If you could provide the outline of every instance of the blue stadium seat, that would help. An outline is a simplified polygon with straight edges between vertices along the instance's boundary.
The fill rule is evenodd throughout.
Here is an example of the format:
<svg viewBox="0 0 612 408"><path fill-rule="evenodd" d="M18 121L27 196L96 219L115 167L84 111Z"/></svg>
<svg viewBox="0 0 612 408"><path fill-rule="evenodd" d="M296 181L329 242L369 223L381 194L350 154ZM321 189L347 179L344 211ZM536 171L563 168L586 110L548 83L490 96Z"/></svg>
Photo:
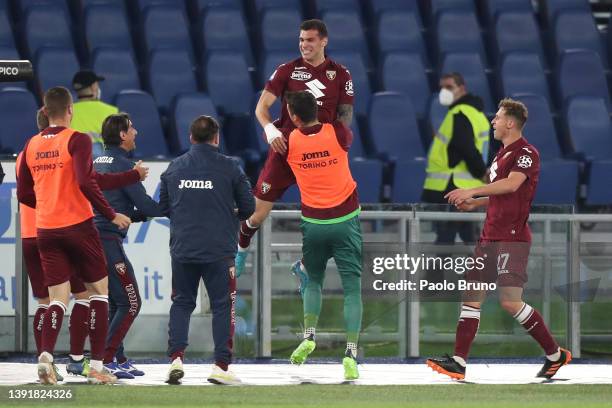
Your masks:
<svg viewBox="0 0 612 408"><path fill-rule="evenodd" d="M110 103L121 90L128 89L141 89L140 79L139 79L137 67L132 54L129 50L109 48L98 48L93 57L92 63L93 69L96 73L105 77L104 81L100 82L103 100Z"/></svg>
<svg viewBox="0 0 612 408"><path fill-rule="evenodd" d="M14 47L10 46L4 46L0 45L0 60L17 60L21 59L18 51ZM0 82L0 89L11 87L23 88L26 89L27 87L27 83L22 81L18 82Z"/></svg>
<svg viewBox="0 0 612 408"><path fill-rule="evenodd" d="M421 197L426 171L427 161L422 158L417 160L401 160L395 163L394 174L394 182L392 188L392 201L403 203L417 203L421 201Z"/></svg>
<svg viewBox="0 0 612 408"><path fill-rule="evenodd" d="M407 159L426 156L422 145L416 115L410 99L407 95L395 92L379 92L372 96L368 114L369 120L369 132L376 152L383 160Z"/></svg>
<svg viewBox="0 0 612 408"><path fill-rule="evenodd" d="M254 92L247 65L242 54L238 52L218 51L209 54L204 64L204 68L207 88L209 94L218 111L223 115L250 115L250 106Z"/></svg>
<svg viewBox="0 0 612 408"><path fill-rule="evenodd" d="M68 7L67 2L62 0L16 0L14 2L15 10L18 15L18 19L22 18L27 13L28 9L43 6L53 7L64 12L68 19L70 14Z"/></svg>
<svg viewBox="0 0 612 408"><path fill-rule="evenodd" d="M9 11L5 9L0 9L0 46L7 47L15 48L15 42L9 18Z"/></svg>
<svg viewBox="0 0 612 408"><path fill-rule="evenodd" d="M65 49L61 48L41 48L37 53L34 60L34 68L38 78L39 88L41 94L50 88L57 86L63 86L69 89L75 96L72 84L72 79L75 73L79 71L80 67L76 56L72 48Z"/></svg>
<svg viewBox="0 0 612 408"><path fill-rule="evenodd" d="M480 57L481 61L486 65L488 60L483 43L478 22L474 13L461 11L447 11L440 14L437 19L436 26L436 32L438 55L438 63L447 53L477 53Z"/></svg>
<svg viewBox="0 0 612 408"><path fill-rule="evenodd" d="M417 17L413 11L388 10L380 13L376 28L376 40L378 49L381 55L388 52L400 51L414 53L418 53L421 57L425 66L430 67L429 57L427 53L422 33L417 21Z"/></svg>
<svg viewBox="0 0 612 408"><path fill-rule="evenodd" d="M148 86L157 103L158 107L163 110L167 109L175 96L184 92L197 92L197 85L191 58L186 50L180 49L159 49L152 52L150 56L150 61L148 65Z"/></svg>
<svg viewBox="0 0 612 408"><path fill-rule="evenodd" d="M367 112L369 102L372 92L367 73L366 66L361 55L355 51L338 51L340 50L330 53L330 57L335 61L345 66L349 71L351 75L355 91L354 102L354 112L359 115L365 115Z"/></svg>
<svg viewBox="0 0 612 408"><path fill-rule="evenodd" d="M419 7L419 2L415 1L395 0L368 0L366 3L366 9L371 16L375 18L380 14L387 11L407 12L412 12L416 17L419 27L423 26L421 11Z"/></svg>
<svg viewBox="0 0 612 408"><path fill-rule="evenodd" d="M177 144L180 152L188 150L190 146L189 136L191 123L197 117L201 115L210 115L218 120L219 116L209 96L203 93L190 93L178 96L174 101L171 108L171 130Z"/></svg>
<svg viewBox="0 0 612 408"><path fill-rule="evenodd" d="M262 88L268 80L278 67L280 65L293 60L296 59L296 55L297 55L295 51L276 51L274 52L270 52L263 56L262 63L259 68L259 80Z"/></svg>
<svg viewBox="0 0 612 408"><path fill-rule="evenodd" d="M242 10L242 4L241 0L187 0L189 14L193 16L199 16L201 13L209 8L218 7L233 8L237 10Z"/></svg>
<svg viewBox="0 0 612 408"><path fill-rule="evenodd" d="M462 74L464 78L468 92L483 98L486 113L495 111L488 82L483 65L478 54L474 53L448 53L444 59L442 64L441 73L458 72Z"/></svg>
<svg viewBox="0 0 612 408"><path fill-rule="evenodd" d="M546 0L541 2L542 10L541 10L549 27L553 27L554 22L558 14L561 12L569 10L577 10L589 12L591 11L589 0Z"/></svg>
<svg viewBox="0 0 612 408"><path fill-rule="evenodd" d="M499 14L503 12L528 12L533 14L534 10L530 0L489 0L485 3L484 7L489 26L493 26Z"/></svg>
<svg viewBox="0 0 612 408"><path fill-rule="evenodd" d="M249 67L254 67L255 63L248 34L246 30L247 25L241 11L229 8L210 8L202 16L199 23L199 30L203 48L206 53L217 51L240 51L243 55L247 62Z"/></svg>
<svg viewBox="0 0 612 408"><path fill-rule="evenodd" d="M284 8L291 8L297 10L301 10L302 6L302 0L254 0L255 6L255 10L258 14L265 9Z"/></svg>
<svg viewBox="0 0 612 408"><path fill-rule="evenodd" d="M27 90L19 88L5 88L0 91L0 120L2 124L0 128L0 149L10 153L17 153L22 150L27 139L37 133L36 118L36 114L38 107L34 96Z"/></svg>
<svg viewBox="0 0 612 408"><path fill-rule="evenodd" d="M356 120L353 120L350 127L353 135L353 141L348 153L350 160L359 159L363 159L367 157L367 155L359 129L359 127Z"/></svg>
<svg viewBox="0 0 612 408"><path fill-rule="evenodd" d="M286 190L282 197L278 201L282 203L299 203L301 202L301 198L300 194L299 189L296 184L294 184Z"/></svg>
<svg viewBox="0 0 612 408"><path fill-rule="evenodd" d="M448 107L444 106L439 103L439 96L437 92L432 94L429 101L428 118L430 127L432 132L431 137L435 134L441 125L448 111Z"/></svg>
<svg viewBox="0 0 612 408"><path fill-rule="evenodd" d="M601 58L604 67L608 66L606 49L602 45L601 37L596 25L592 12L576 11L566 11L558 14L554 24L555 49L558 56L568 49L587 49L597 53Z"/></svg>
<svg viewBox="0 0 612 408"><path fill-rule="evenodd" d="M94 53L97 48L102 47L112 47L118 49L123 49L132 50L132 41L129 27L124 8L118 5L97 5L95 4L90 6L85 10L84 21L86 39L90 55Z"/></svg>
<svg viewBox="0 0 612 408"><path fill-rule="evenodd" d="M573 96L578 95L598 96L604 98L607 106L610 107L609 92L603 66L599 55L589 50L570 50L564 52L561 56L559 65L557 67L556 78L557 82L558 92L561 98L560 103L566 103L567 99Z"/></svg>
<svg viewBox="0 0 612 408"><path fill-rule="evenodd" d="M317 15L321 15L326 12L330 10L353 10L360 11L361 7L360 0L314 0Z"/></svg>
<svg viewBox="0 0 612 408"><path fill-rule="evenodd" d="M116 95L115 104L120 110L129 114L135 127L138 130L136 155L141 157L168 156L168 147L165 140L156 104L152 97L148 93L137 90L125 90Z"/></svg>
<svg viewBox="0 0 612 408"><path fill-rule="evenodd" d="M382 78L383 89L387 91L394 91L404 93L408 95L419 118L424 118L427 110L428 98L431 93L425 69L418 54L413 54L398 52L387 54L384 58L380 69L380 73Z"/></svg>
<svg viewBox="0 0 612 408"><path fill-rule="evenodd" d="M261 52L267 53L273 51L291 51L296 52L296 47L298 40L299 27L302 21L301 11L294 9L275 9L264 9L261 14L260 25L261 43L262 47Z"/></svg>
<svg viewBox="0 0 612 408"><path fill-rule="evenodd" d="M607 205L612 204L612 190L610 187L610 176L612 173L612 161L608 160L604 160L600 161L599 160L591 162L588 187L587 191L586 204L591 205Z"/></svg>
<svg viewBox="0 0 612 408"><path fill-rule="evenodd" d="M520 53L517 52L506 55L503 59L499 73L502 86L503 95L510 95L522 93L529 93L543 96L550 105L551 99L547 79L538 54Z"/></svg>
<svg viewBox="0 0 612 408"><path fill-rule="evenodd" d="M451 10L454 11L464 11L471 12L475 13L476 9L475 8L474 0L431 0L429 12L431 17L434 22L439 14L445 11Z"/></svg>
<svg viewBox="0 0 612 408"><path fill-rule="evenodd" d="M603 99L597 97L577 96L570 99L567 104L565 111L565 118L568 134L572 141L575 151L583 154L587 160L610 159L612 156L612 127L606 103Z"/></svg>
<svg viewBox="0 0 612 408"><path fill-rule="evenodd" d="M376 203L380 201L381 190L382 186L382 176L383 166L381 162L377 160L352 160L350 163L351 172L353 177L357 184L357 189L360 202L365 203Z"/></svg>
<svg viewBox="0 0 612 408"><path fill-rule="evenodd" d="M504 12L499 14L495 26L495 33L497 45L497 55L499 62L507 52L519 52L534 53L539 56L543 65L546 63L544 56L538 27L534 17L533 12Z"/></svg>
<svg viewBox="0 0 612 408"><path fill-rule="evenodd" d="M26 13L24 27L25 31L24 36L27 46L28 54L32 59L38 50L43 47L57 47L74 49L74 47L70 29L71 25L66 14L61 8L45 5L29 7ZM53 27L52 31L48 27Z"/></svg>
<svg viewBox="0 0 612 408"><path fill-rule="evenodd" d="M146 8L142 18L143 37L146 51L149 52L155 49L167 48L172 49L182 49L188 51L190 55L193 55L193 48L191 44L191 40L188 21L183 8L179 7L175 5L153 5Z"/></svg>
<svg viewBox="0 0 612 408"><path fill-rule="evenodd" d="M144 12L147 8L155 6L177 6L182 7L184 3L174 0L132 0L128 1L135 4L140 12Z"/></svg>
<svg viewBox="0 0 612 408"><path fill-rule="evenodd" d="M562 158L563 155L560 147L553 120L549 104L543 96L531 94L509 94L510 96L519 100L525 104L528 110L528 119L523 132L526 137L538 150L542 160L552 160Z"/></svg>
<svg viewBox="0 0 612 408"><path fill-rule="evenodd" d="M328 29L330 40L326 50L331 54L336 51L355 51L360 52L367 67L371 66L370 54L359 14L356 10L351 9L343 10L334 9L327 11L322 14L321 18L326 24Z"/></svg>
<svg viewBox="0 0 612 408"><path fill-rule="evenodd" d="M577 190L579 171L579 163L574 161L542 161L538 184L534 199L534 203L539 204L575 204Z"/></svg>

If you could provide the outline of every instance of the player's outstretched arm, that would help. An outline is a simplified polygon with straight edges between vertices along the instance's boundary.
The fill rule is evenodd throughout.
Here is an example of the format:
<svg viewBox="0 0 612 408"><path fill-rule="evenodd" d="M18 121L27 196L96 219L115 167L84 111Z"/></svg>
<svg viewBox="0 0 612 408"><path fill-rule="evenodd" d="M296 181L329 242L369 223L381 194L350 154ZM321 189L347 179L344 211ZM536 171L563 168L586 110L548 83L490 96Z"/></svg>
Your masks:
<svg viewBox="0 0 612 408"><path fill-rule="evenodd" d="M351 125L353 117L353 105L347 104L341 104L338 106L337 113L337 120L341 121L343 123L348 127Z"/></svg>
<svg viewBox="0 0 612 408"><path fill-rule="evenodd" d="M445 195L445 199L447 199L449 203L457 206L470 199L477 196L486 196L507 194L515 192L527 178L526 174L519 172L511 172L507 178L479 187L468 189L456 189Z"/></svg>
<svg viewBox="0 0 612 408"><path fill-rule="evenodd" d="M489 203L489 197L480 197L473 199L469 199L458 205L456 205L457 209L463 212L467 212L472 211L478 208L487 207Z"/></svg>
<svg viewBox="0 0 612 408"><path fill-rule="evenodd" d="M277 98L271 91L263 90L255 109L255 114L260 124L263 128L266 136L267 141L276 153L285 154L287 147L281 132L273 125L270 113L270 108Z"/></svg>

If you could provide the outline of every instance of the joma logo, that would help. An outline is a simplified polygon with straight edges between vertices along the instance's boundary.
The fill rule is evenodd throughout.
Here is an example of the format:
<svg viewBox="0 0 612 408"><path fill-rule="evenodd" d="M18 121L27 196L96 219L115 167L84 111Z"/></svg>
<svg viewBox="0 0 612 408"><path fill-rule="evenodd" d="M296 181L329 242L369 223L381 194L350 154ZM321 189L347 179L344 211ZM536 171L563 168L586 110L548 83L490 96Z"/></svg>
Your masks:
<svg viewBox="0 0 612 408"><path fill-rule="evenodd" d="M181 179L178 188L181 189L185 188L192 189L213 189L213 186L212 181L208 180L187 180Z"/></svg>
<svg viewBox="0 0 612 408"><path fill-rule="evenodd" d="M328 157L330 157L330 153L326 150L327 151L315 152L307 153L303 153L302 161L304 161L312 159L318 159Z"/></svg>

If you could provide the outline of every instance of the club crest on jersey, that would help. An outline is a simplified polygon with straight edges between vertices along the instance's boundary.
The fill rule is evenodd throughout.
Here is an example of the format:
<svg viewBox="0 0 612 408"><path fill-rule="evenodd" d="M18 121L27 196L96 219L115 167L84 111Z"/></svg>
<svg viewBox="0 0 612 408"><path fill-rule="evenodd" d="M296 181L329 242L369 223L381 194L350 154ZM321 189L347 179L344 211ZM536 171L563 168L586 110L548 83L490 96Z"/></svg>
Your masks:
<svg viewBox="0 0 612 408"><path fill-rule="evenodd" d="M330 81L335 79L336 75L336 71L328 70L327 69L326 74L327 77Z"/></svg>
<svg viewBox="0 0 612 408"><path fill-rule="evenodd" d="M125 275L125 274L127 270L126 264L123 262L119 262L115 264L115 268L118 274L119 273L121 275Z"/></svg>
<svg viewBox="0 0 612 408"><path fill-rule="evenodd" d="M311 79L312 75L311 73L300 71L293 71L290 77L292 78L290 79L301 81L306 81Z"/></svg>
<svg viewBox="0 0 612 408"><path fill-rule="evenodd" d="M264 181L261 185L261 190L263 194L265 194L269 192L271 188L271 185L269 183L265 182Z"/></svg>
<svg viewBox="0 0 612 408"><path fill-rule="evenodd" d="M524 155L518 158L517 165L521 168L527 168L531 167L532 163L533 163L531 157L526 155Z"/></svg>

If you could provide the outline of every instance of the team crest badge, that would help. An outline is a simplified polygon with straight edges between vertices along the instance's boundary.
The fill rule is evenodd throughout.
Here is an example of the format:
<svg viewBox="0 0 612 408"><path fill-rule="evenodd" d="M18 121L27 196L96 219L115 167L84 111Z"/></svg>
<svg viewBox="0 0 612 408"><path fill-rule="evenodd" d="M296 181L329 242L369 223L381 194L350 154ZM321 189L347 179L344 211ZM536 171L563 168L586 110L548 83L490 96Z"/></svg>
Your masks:
<svg viewBox="0 0 612 408"><path fill-rule="evenodd" d="M327 78L330 80L334 80L336 76L336 71L328 70L327 69L326 74Z"/></svg>
<svg viewBox="0 0 612 408"><path fill-rule="evenodd" d="M127 270L126 264L124 262L120 262L115 264L115 268L117 272L121 275L125 275L125 274Z"/></svg>
<svg viewBox="0 0 612 408"><path fill-rule="evenodd" d="M270 183L264 182L261 184L261 190L263 194L265 194L270 191L271 187Z"/></svg>

